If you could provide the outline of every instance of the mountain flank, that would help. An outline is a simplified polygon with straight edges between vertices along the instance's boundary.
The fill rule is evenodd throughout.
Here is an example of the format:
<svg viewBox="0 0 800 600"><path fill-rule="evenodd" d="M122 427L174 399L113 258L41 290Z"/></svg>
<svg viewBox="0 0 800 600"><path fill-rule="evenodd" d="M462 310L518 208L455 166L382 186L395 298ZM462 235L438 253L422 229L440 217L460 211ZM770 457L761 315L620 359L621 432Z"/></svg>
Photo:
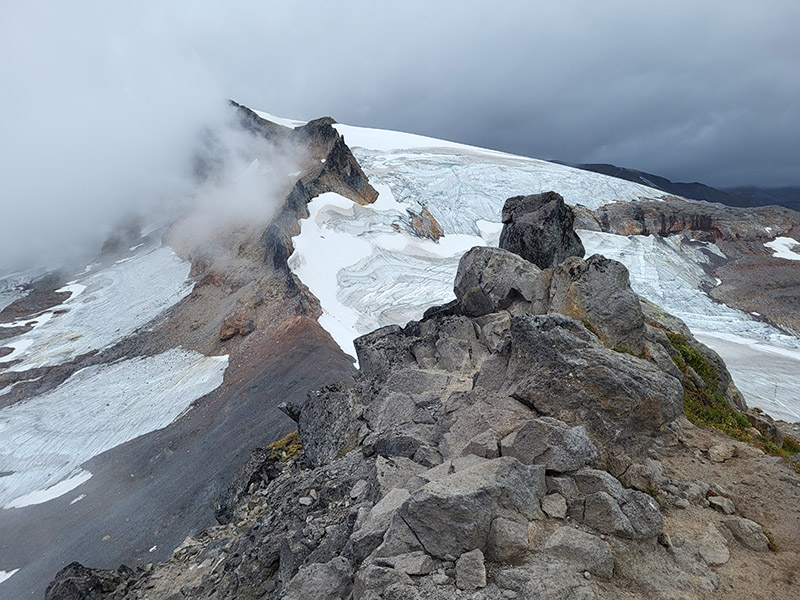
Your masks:
<svg viewBox="0 0 800 600"><path fill-rule="evenodd" d="M747 186L719 189L697 182L674 182L666 178L649 173L605 163L558 163L649 186L684 198L722 204L737 207L754 207L772 205L784 206L796 211L800 209L800 188L794 187L764 188L752 186Z"/></svg>

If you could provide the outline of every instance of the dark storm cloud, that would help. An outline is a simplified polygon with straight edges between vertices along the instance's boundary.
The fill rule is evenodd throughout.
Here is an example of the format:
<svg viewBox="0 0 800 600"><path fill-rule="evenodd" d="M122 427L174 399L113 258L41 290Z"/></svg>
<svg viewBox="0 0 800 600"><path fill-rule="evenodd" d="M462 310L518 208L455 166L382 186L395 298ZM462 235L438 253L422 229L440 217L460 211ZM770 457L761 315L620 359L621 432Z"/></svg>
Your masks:
<svg viewBox="0 0 800 600"><path fill-rule="evenodd" d="M725 1L650 3L588 0L558 3L530 2L287 2L239 1L216 3L195 1L114 3L102 2L4 3L0 16L1 98L2 254L27 252L26 240L14 236L19 223L37 222L51 240L67 236L99 237L103 227L143 198L162 198L183 173L198 126L220 118L220 99L229 98L284 116L310 118L328 114L345 123L411 131L543 158L616 163L682 180L700 180L720 186L753 183L763 185L800 184L797 156L800 148L800 43L795 31L800 18L800 4L794 0Z"/></svg>

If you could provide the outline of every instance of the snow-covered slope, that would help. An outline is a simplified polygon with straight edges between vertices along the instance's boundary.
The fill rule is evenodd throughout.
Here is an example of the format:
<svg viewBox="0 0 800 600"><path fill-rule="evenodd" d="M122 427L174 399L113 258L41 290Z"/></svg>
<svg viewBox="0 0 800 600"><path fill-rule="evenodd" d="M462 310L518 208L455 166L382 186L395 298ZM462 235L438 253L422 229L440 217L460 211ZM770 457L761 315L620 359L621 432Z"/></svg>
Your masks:
<svg viewBox="0 0 800 600"><path fill-rule="evenodd" d="M228 363L227 356L206 357L196 352L174 348L153 356L132 358L87 367L76 372L52 390L0 409L0 508L10 509L43 502L73 490L92 475L79 466L94 456L145 433L167 426L198 398L219 386ZM2 341L0 345L14 350L0 359L0 373L23 372L33 368L59 366L87 353L109 347L147 325L191 292L190 265L168 248L151 241L132 248L133 254L101 270L92 265L60 291L71 293L65 302L19 322L1 324L5 328L34 323L31 331ZM20 287L38 273L31 273L5 278L5 303L24 295ZM0 387L0 399L11 391L24 380Z"/></svg>
<svg viewBox="0 0 800 600"><path fill-rule="evenodd" d="M31 368L61 364L89 351L103 348L128 335L188 294L192 286L188 279L190 264L182 261L168 247L156 247L119 261L110 267L80 278L58 291L71 292L71 296L61 305L49 309L35 318L36 324L33 330L16 338L4 341L2 345L14 348L14 352L0 360L0 364L21 358L10 370L23 371ZM23 322L4 324L8 327L31 322L31 318Z"/></svg>
<svg viewBox="0 0 800 600"><path fill-rule="evenodd" d="M301 234L294 239L295 252L290 261L291 268L320 300L324 313L320 321L347 353L353 355L352 339L377 327L418 319L427 308L453 299L452 284L460 255L474 245L496 245L501 227L500 214L506 197L556 190L570 204L595 208L609 203L663 198L663 192L637 184L556 164L404 133L336 125L381 196L374 205L363 207L330 193L319 197L310 204L311 217L301 223ZM716 303L702 290L718 283L709 280L700 265L708 261L709 253L722 254L715 245L691 243L681 238L629 237L581 231L587 254L598 252L624 263L630 270L634 290L686 321L694 331L735 336L737 340L758 341L760 346L750 344L749 351L780 352L787 370L787 382L800 371L800 357L792 349L800 349L797 338L792 338L742 312ZM760 406L782 418L800 421L800 402L779 385L753 385L753 372L743 369L736 343L707 335L703 340L730 361L732 374L750 404ZM425 205L446 234L438 243L418 238L407 226L406 209L418 210ZM295 126L301 122L284 120L284 125Z"/></svg>
<svg viewBox="0 0 800 600"><path fill-rule="evenodd" d="M0 451L0 462L9 474L0 478L0 507L7 509L42 502L61 495L88 479L89 474L78 466L106 450L141 435L168 425L196 399L220 385L228 357L205 357L195 352L173 349L155 356L134 358L106 365L92 366L77 372L52 391L0 410L0 438L4 442Z"/></svg>

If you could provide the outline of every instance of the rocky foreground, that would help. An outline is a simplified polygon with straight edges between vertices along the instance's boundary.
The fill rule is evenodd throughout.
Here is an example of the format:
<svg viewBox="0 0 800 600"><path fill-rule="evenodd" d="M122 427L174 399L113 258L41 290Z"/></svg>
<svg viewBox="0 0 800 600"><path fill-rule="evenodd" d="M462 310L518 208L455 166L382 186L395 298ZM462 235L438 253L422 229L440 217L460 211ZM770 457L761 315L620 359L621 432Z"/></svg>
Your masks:
<svg viewBox="0 0 800 600"><path fill-rule="evenodd" d="M96 571L74 563L62 570L48 588L47 598L239 598L335 599L534 598L796 598L800 478L791 462L769 456L759 448L793 447L776 423L746 408L719 356L695 340L681 322L633 294L624 265L597 255L583 259L584 249L572 230L572 214L557 194L512 198L506 204L501 249L475 248L462 257L455 283L456 302L429 310L421 321L381 329L356 340L360 369L353 384L328 386L284 408L298 424L298 434L255 453L220 500L216 512L220 524L185 540L165 563L139 570ZM684 410L698 423L704 417L740 440L688 422Z"/></svg>

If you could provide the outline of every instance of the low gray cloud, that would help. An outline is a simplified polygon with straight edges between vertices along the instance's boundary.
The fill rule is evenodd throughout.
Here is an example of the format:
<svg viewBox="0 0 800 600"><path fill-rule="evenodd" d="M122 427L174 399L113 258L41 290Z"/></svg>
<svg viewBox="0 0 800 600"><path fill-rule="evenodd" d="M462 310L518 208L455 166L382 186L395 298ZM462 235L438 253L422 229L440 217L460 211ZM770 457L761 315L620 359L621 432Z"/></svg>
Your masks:
<svg viewBox="0 0 800 600"><path fill-rule="evenodd" d="M34 222L55 253L71 238L97 239L133 205L163 204L185 175L198 129L223 118L222 101L227 97L286 117L311 118L327 114L346 123L411 131L532 156L579 162L607 162L647 170L678 180L699 180L718 186L746 184L773 185L800 184L797 150L800 145L800 41L795 30L800 18L800 3L789 0L646 3L586 0L566 3L512 2L258 2L254 0L219 3L188 1L135 3L77 2L6 3L0 11L0 70L4 91L0 100L2 203L0 255L21 258L49 245L18 233Z"/></svg>

